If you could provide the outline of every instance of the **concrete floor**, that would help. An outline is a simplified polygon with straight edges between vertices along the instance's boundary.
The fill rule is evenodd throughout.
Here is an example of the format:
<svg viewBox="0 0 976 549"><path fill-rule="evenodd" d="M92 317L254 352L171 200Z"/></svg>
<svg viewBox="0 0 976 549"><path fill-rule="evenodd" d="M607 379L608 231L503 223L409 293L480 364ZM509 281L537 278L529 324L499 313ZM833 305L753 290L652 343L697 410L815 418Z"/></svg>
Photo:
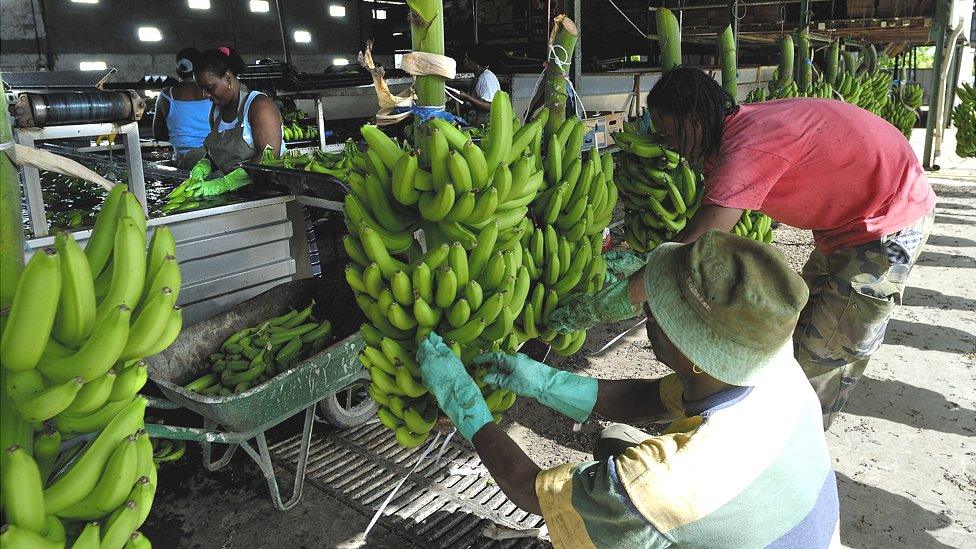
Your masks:
<svg viewBox="0 0 976 549"><path fill-rule="evenodd" d="M942 172L929 174L939 196L936 221L928 244L909 280L903 303L890 323L884 346L878 351L843 412L827 435L839 480L841 503L841 540L846 547L976 547L976 253L976 161L961 162L950 153L941 158ZM207 473L199 466L199 452L193 447L185 458L160 470L161 487L144 532L160 547L230 547L263 548L334 547L350 540L365 528L370 518L308 485L297 507L282 514L271 507L263 477L242 452L225 472ZM587 458L590 446L603 424L593 420L576 432L571 422L532 402L523 399L505 416L506 429L542 467ZM601 378L658 377L668 369L654 360L642 328L632 330L607 351L595 353L634 323L622 323L592 330L586 345L577 356L548 362ZM811 249L809 232L782 227L775 243L797 269ZM379 526L370 537L369 547L402 547L410 544ZM280 429L282 439L301 426L292 420ZM951 151L951 131L944 150Z"/></svg>

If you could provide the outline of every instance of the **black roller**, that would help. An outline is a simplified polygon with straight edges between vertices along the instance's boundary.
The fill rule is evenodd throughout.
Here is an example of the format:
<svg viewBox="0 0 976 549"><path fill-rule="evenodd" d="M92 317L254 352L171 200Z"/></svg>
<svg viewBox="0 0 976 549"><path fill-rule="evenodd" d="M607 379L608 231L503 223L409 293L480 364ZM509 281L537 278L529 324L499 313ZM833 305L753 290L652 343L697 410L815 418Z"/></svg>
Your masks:
<svg viewBox="0 0 976 549"><path fill-rule="evenodd" d="M22 127L39 127L86 123L131 121L140 119L144 110L144 101L134 91L93 91L89 92L64 92L43 94L23 92L18 95L18 100L14 108L18 125Z"/></svg>

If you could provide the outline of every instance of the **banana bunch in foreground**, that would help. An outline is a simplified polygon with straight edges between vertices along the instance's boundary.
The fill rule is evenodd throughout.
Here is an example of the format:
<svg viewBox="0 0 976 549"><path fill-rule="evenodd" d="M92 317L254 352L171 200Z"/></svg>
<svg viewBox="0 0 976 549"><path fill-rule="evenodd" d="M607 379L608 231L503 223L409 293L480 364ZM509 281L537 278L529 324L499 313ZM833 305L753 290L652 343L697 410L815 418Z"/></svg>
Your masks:
<svg viewBox="0 0 976 549"><path fill-rule="evenodd" d="M380 421L395 432L398 441L405 446L416 446L425 441L438 413L423 384L415 357L418 344L432 331L439 333L464 362L487 350L514 350L522 343L513 327L526 299L531 283L529 266L525 265L522 239L534 229L529 214L538 193L546 187L542 161L542 130L548 114L518 127L507 93L498 92L493 99L487 135L480 146L473 143L468 134L442 119L432 119L424 128L426 138L423 150L405 151L373 125L360 129L367 143L365 171L351 175L344 209L349 232L343 244L351 260L345 276L369 322L361 330L366 345L360 357L372 377L369 393L378 404ZM489 393L494 412L499 414L514 402L513 395ZM422 228L426 252L413 236Z"/></svg>
<svg viewBox="0 0 976 549"><path fill-rule="evenodd" d="M182 326L182 314L176 302L181 283L173 236L165 226L155 230L147 250L146 221L141 206L124 185L118 185L109 193L97 217L93 231L84 251L67 231L56 234L53 248L40 249L30 260L20 278L0 342L0 414L3 418L2 448L17 445L30 449L43 486L62 485L57 474L49 480L63 454L59 451L61 438L108 430L118 416L142 399L136 395L149 379L146 365L141 359L164 350L177 337ZM45 499L44 513L67 521L101 519L115 512L125 501L109 505L132 490L134 479L123 486L106 481L83 505L65 513ZM61 526L57 519L48 518L43 532L13 522L11 547L32 535L47 536L47 528ZM120 451L112 469L135 470L135 453ZM31 499L4 496L8 513L18 514ZM139 423L126 432L131 435L141 426L142 410L133 413ZM134 527L125 531L119 546L125 544ZM84 497L94 486L59 490L81 490ZM91 450L87 448L75 458L82 462ZM31 442L30 429L41 431ZM152 498L143 502L146 515ZM9 457L3 453L4 471Z"/></svg>
<svg viewBox="0 0 976 549"><path fill-rule="evenodd" d="M957 127L956 140L956 154L961 157L976 157L976 87L963 82L957 90L961 103L955 106L951 114L953 123Z"/></svg>
<svg viewBox="0 0 976 549"><path fill-rule="evenodd" d="M222 343L220 348L209 356L210 372L184 386L187 390L209 396L228 396L245 391L261 384L296 365L306 358L324 349L333 340L332 325L327 319L319 323L312 315L313 301L301 311L292 309L286 314L266 320L257 326L245 328L231 335Z"/></svg>
<svg viewBox="0 0 976 549"><path fill-rule="evenodd" d="M6 503L5 514L7 523L0 532L0 545L9 549L83 547L122 549L135 541L137 547L150 547L149 542L137 531L148 515L156 492L157 477L152 445L142 426L147 399L136 397L115 413L90 443L74 445L71 457L58 466L50 479L46 479L50 453L43 450L44 435L32 451L16 445L2 449L6 461L0 473L0 487Z"/></svg>
<svg viewBox="0 0 976 549"><path fill-rule="evenodd" d="M594 293L602 288L605 270L602 254L602 230L609 225L618 197L618 189L614 181L614 162L609 152L601 156L595 147L584 155L582 150L585 128L581 120L574 117L567 119L549 139L544 160L546 188L533 205L534 228L522 237L522 263L527 268L532 287L528 294L529 298L517 316L516 333L519 340L537 338L549 344L558 354L567 355L577 352L587 337L585 331L559 335L547 328L549 316L559 303L564 303L577 293Z"/></svg>

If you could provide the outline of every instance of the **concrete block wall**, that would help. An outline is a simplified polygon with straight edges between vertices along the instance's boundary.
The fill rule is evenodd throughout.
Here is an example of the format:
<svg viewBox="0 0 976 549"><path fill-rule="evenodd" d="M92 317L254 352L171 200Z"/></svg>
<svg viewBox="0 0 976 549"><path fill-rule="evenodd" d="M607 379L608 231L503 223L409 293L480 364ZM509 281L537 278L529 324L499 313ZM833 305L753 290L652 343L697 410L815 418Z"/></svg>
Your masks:
<svg viewBox="0 0 976 549"><path fill-rule="evenodd" d="M2 0L2 24L0 28L0 71L34 70L48 66L55 70L77 69L80 61L103 61L119 70L118 81L136 80L147 74L173 74L175 53L186 45L204 49L220 45L233 45L247 61L267 57L283 59L281 38L273 1L269 13L251 13L248 0L211 0L210 10L190 9L186 0L100 0L95 4L74 3L67 0ZM327 67L334 57L345 57L351 62L375 29L370 4L349 0L282 0L293 60L299 70L318 72ZM160 29L163 39L158 42L140 42L137 36L138 26L152 26ZM405 10L392 5L379 5L388 12L386 24L398 18L406 28ZM313 38L310 43L294 43L294 30L307 30ZM330 4L343 5L347 11L345 17L330 17L327 10Z"/></svg>

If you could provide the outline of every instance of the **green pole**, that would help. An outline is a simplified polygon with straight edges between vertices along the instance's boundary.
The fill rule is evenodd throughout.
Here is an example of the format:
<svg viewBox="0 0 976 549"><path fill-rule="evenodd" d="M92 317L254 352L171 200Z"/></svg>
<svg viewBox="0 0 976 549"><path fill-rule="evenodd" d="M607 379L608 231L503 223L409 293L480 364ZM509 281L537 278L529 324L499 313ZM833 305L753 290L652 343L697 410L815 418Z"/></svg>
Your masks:
<svg viewBox="0 0 976 549"><path fill-rule="evenodd" d="M934 39L935 48L933 64L933 76L929 99L929 107L926 119L926 127L922 160L924 169L934 169L933 143L935 131L935 117L937 106L944 98L944 88L946 83L939 80L938 75L942 62L943 52L946 40L950 6L948 0L937 0L936 7L936 20L934 28L930 31Z"/></svg>
<svg viewBox="0 0 976 549"><path fill-rule="evenodd" d="M7 154L0 154L0 307L5 308L11 304L18 279L23 267L24 248L19 171L8 155L13 155L13 137L5 94L0 93L0 141L3 145Z"/></svg>

